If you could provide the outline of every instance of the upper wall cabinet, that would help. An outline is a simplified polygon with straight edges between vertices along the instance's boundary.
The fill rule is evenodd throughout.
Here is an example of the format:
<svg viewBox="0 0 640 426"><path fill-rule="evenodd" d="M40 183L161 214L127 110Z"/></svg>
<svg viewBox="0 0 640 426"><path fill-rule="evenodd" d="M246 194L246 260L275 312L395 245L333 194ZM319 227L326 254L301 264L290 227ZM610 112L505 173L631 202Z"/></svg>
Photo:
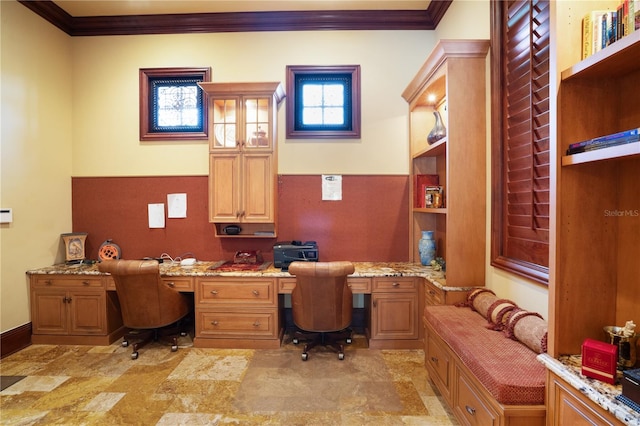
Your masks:
<svg viewBox="0 0 640 426"><path fill-rule="evenodd" d="M486 173L486 60L490 42L483 40L441 40L403 93L403 98L409 103L410 137L410 171L413 182L410 193L410 260L420 262L418 243L423 231L435 231L437 255L446 260L446 286L483 286L485 281ZM443 189L437 200L425 199L425 189L418 179L419 175L437 175L438 184ZM438 112L446 129L446 136L429 144L428 137L436 122L434 111Z"/></svg>
<svg viewBox="0 0 640 426"><path fill-rule="evenodd" d="M209 97L209 221L215 224L217 236L250 237L276 237L277 211L276 183L277 177L277 110L285 95L281 83L264 83L199 83Z"/></svg>

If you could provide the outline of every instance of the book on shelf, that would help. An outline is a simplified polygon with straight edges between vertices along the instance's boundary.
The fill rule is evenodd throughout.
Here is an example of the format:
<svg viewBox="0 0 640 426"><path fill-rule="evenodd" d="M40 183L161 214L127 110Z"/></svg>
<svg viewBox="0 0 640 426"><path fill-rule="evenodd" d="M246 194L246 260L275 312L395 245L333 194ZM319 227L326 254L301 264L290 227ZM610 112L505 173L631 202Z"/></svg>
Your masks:
<svg viewBox="0 0 640 426"><path fill-rule="evenodd" d="M583 16L582 23L582 42L581 59L585 59L634 31L640 29L640 0L621 0L615 9L592 10Z"/></svg>
<svg viewBox="0 0 640 426"><path fill-rule="evenodd" d="M569 145L569 146L565 154L570 155L618 145L636 142L640 141L640 128L635 128L629 130L599 137L584 141L574 143Z"/></svg>
<svg viewBox="0 0 640 426"><path fill-rule="evenodd" d="M425 187L438 186L439 184L439 175L435 174L417 174L415 177L415 187L414 206L417 208L425 208Z"/></svg>

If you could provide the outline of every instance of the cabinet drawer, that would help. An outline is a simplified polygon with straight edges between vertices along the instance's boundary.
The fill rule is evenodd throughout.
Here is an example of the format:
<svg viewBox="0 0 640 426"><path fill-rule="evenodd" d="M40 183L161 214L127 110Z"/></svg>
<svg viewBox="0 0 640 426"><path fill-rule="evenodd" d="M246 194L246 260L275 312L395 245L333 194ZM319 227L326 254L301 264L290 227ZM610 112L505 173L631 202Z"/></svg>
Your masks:
<svg viewBox="0 0 640 426"><path fill-rule="evenodd" d="M462 423L474 426L494 426L498 424L498 415L491 410L488 404L484 401L479 393L463 373L459 371L458 380L456 404L454 408L460 419L465 419Z"/></svg>
<svg viewBox="0 0 640 426"><path fill-rule="evenodd" d="M367 294L371 293L371 278L348 278L347 281L348 286L352 289L352 293L361 294ZM296 278L281 278L278 280L279 284L279 292L289 294L291 293L296 284Z"/></svg>
<svg viewBox="0 0 640 426"><path fill-rule="evenodd" d="M445 296L443 290L437 287L425 280L425 301L427 305L439 305L444 304Z"/></svg>
<svg viewBox="0 0 640 426"><path fill-rule="evenodd" d="M68 277L54 276L56 277L39 276L32 281L33 286L37 288L103 288L102 278L98 276L94 278L82 277Z"/></svg>
<svg viewBox="0 0 640 426"><path fill-rule="evenodd" d="M352 293L361 294L370 294L372 285L370 278L348 278L347 281L348 286L352 289Z"/></svg>
<svg viewBox="0 0 640 426"><path fill-rule="evenodd" d="M213 338L218 337L247 339L245 338L260 338L269 339L278 337L277 309L237 310L225 310L197 309L196 332L197 337Z"/></svg>
<svg viewBox="0 0 640 426"><path fill-rule="evenodd" d="M296 286L296 278L291 277L293 278L279 278L278 283L279 293L288 294L290 294L295 286Z"/></svg>
<svg viewBox="0 0 640 426"><path fill-rule="evenodd" d="M188 277L187 278L181 277L162 277L162 281L169 287L175 289L179 291L188 292L193 292L193 279Z"/></svg>
<svg viewBox="0 0 640 426"><path fill-rule="evenodd" d="M412 292L417 289L416 280L410 277L387 277L383 278L373 278L373 292L380 292L397 291Z"/></svg>
<svg viewBox="0 0 640 426"><path fill-rule="evenodd" d="M275 281L260 279L256 280L244 279L233 280L227 279L219 280L199 280L197 284L197 303L203 304L247 306L276 306L277 302Z"/></svg>

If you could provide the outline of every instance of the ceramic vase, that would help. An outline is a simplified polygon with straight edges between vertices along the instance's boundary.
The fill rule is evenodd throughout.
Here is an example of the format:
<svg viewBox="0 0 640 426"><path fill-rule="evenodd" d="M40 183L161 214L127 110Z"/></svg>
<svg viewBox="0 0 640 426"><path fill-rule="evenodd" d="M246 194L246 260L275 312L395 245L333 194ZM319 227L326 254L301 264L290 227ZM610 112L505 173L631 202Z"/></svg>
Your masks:
<svg viewBox="0 0 640 426"><path fill-rule="evenodd" d="M418 249L420 257L421 264L428 267L431 263L431 261L435 259L436 250L436 246L434 238L434 231L422 231L422 236L418 244Z"/></svg>
<svg viewBox="0 0 640 426"><path fill-rule="evenodd" d="M436 122L433 128L427 136L427 140L429 144L432 144L446 136L446 129L442 121L441 115L438 111L434 111L433 113L435 117Z"/></svg>

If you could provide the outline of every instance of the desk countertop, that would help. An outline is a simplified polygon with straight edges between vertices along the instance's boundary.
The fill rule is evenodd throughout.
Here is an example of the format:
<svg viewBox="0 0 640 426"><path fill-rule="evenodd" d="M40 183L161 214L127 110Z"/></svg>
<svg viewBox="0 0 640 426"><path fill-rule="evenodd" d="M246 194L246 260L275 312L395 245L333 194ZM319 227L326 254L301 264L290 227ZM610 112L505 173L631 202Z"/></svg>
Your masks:
<svg viewBox="0 0 640 426"><path fill-rule="evenodd" d="M419 264L407 262L354 262L355 270L351 277L392 277L409 276L426 278L436 286L446 291L453 291L470 290L472 287L447 287L441 271L435 271L430 267L426 267ZM183 267L178 263L167 262L160 264L160 272L162 276L177 276L210 277L220 276L233 277L265 277L284 278L293 276L287 272L274 267L272 263L262 270L256 271L222 271L209 268L221 265L225 261L198 261L195 265L188 267ZM44 274L95 275L104 275L98 269L97 264L90 265L86 264L72 265L58 264L26 271L29 275Z"/></svg>

